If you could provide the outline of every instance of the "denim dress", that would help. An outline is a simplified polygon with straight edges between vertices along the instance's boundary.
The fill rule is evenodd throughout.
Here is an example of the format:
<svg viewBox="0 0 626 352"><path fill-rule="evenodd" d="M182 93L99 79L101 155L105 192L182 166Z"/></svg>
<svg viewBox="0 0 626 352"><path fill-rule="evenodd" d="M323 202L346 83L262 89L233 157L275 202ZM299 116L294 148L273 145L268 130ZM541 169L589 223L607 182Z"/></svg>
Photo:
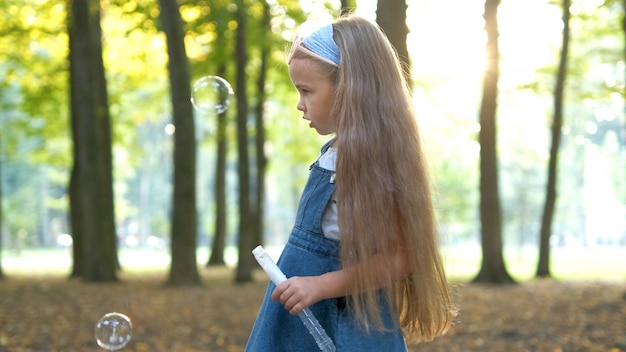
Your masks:
<svg viewBox="0 0 626 352"><path fill-rule="evenodd" d="M287 277L298 276L315 276L340 269L340 242L324 236L322 229L322 215L335 189L334 172L320 167L316 161L311 167L310 174L299 204L295 224L277 264ZM390 330L383 332L370 328L369 333L357 322L344 297L322 300L308 307L333 341L338 352L351 352L383 351L387 352L406 351L406 346L401 331L388 311L383 310L383 321ZM291 351L296 352L319 351L317 344L298 316L291 315L280 302L273 302L270 297L276 286L270 281L246 347L247 352L272 352ZM322 154L329 148L329 142L322 149Z"/></svg>

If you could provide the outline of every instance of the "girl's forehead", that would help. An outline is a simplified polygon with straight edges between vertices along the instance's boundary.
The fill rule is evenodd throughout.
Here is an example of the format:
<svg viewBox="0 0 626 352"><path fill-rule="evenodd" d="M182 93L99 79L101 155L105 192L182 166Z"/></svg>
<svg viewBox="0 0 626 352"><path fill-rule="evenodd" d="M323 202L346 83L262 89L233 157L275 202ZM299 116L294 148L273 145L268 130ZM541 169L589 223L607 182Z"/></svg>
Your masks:
<svg viewBox="0 0 626 352"><path fill-rule="evenodd" d="M292 74L321 75L320 64L311 58L301 57L297 57L290 61L288 65L289 73Z"/></svg>
<svg viewBox="0 0 626 352"><path fill-rule="evenodd" d="M294 57L289 63L289 67L292 68L306 68L315 64L312 59L304 57Z"/></svg>
<svg viewBox="0 0 626 352"><path fill-rule="evenodd" d="M288 67L289 73L291 76L298 75L309 74L312 72L310 60L300 59L294 59L289 63Z"/></svg>

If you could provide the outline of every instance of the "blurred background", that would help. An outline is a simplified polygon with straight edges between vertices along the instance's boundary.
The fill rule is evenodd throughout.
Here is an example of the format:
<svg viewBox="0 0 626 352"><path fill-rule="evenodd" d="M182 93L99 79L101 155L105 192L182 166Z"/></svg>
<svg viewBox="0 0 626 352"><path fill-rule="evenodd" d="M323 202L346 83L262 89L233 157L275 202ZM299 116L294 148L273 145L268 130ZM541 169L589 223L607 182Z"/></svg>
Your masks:
<svg viewBox="0 0 626 352"><path fill-rule="evenodd" d="M485 14L490 1L468 0L417 0L397 5L390 1L361 0L353 2L303 0L259 1L185 0L181 1L111 0L95 1L5 0L0 6L0 196L1 274L26 273L44 266L91 281L112 281L121 268L151 266L170 269L170 281L195 282L195 267L212 264L237 267L236 281L251 281L252 256L237 256L261 243L278 255L290 231L300 193L311 165L325 140L307 127L296 108L297 96L289 81L285 63L286 51L299 26L306 21L329 21L347 9L373 20L382 19L382 12L406 19L405 41L417 113L432 170L444 257L451 277L468 281L484 270L485 240L497 236L506 271L517 281L539 275L542 222L548 218L549 275L572 279L626 280L626 122L624 106L625 63L624 4L615 0L523 1L502 0L497 7L498 57L489 56ZM499 204L489 214L500 221L495 232L485 236L485 212L481 213L481 116L486 88L484 76L494 68L498 71L496 120L497 172L494 183ZM229 107L225 111L192 109L193 83L204 76L220 76L230 83L234 94L214 98ZM548 188L551 160L555 162L552 213ZM553 130L557 111L561 112L555 159ZM73 173L77 189L73 200L71 189ZM564 67L564 38L568 40ZM169 2L177 11L165 10Z"/></svg>

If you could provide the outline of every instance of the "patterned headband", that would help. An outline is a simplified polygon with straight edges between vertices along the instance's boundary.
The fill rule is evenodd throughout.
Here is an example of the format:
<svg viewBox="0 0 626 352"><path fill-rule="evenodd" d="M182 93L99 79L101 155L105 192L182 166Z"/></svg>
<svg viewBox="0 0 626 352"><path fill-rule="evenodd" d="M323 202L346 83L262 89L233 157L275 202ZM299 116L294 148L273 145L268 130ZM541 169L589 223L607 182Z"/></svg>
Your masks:
<svg viewBox="0 0 626 352"><path fill-rule="evenodd" d="M327 25L323 26L308 36L303 39L303 43L306 49L307 49L317 56L334 65L338 66L340 62L340 54L339 49L333 38L333 27L331 23Z"/></svg>

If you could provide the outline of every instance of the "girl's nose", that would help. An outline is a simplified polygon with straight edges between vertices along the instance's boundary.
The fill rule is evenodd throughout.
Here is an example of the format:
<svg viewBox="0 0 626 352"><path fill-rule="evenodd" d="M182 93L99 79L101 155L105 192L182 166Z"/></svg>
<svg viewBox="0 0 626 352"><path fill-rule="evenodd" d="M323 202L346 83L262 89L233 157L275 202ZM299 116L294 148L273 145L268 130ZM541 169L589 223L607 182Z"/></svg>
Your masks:
<svg viewBox="0 0 626 352"><path fill-rule="evenodd" d="M296 109L303 112L305 111L305 106L302 100L303 99L299 99L297 104Z"/></svg>

